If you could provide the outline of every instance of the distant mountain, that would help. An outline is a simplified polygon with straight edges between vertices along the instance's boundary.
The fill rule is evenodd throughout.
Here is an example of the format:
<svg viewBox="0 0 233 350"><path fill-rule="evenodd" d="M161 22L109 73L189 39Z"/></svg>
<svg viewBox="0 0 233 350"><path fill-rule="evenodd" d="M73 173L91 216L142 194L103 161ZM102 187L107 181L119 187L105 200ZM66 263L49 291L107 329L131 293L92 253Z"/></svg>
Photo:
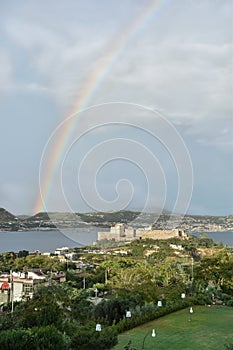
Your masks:
<svg viewBox="0 0 233 350"><path fill-rule="evenodd" d="M30 215L17 215L18 219L22 221L26 220L26 219L30 218Z"/></svg>
<svg viewBox="0 0 233 350"><path fill-rule="evenodd" d="M41 220L45 221L49 221L50 219L49 214L46 212L42 212L38 213L32 216L27 217L25 221L41 221Z"/></svg>
<svg viewBox="0 0 233 350"><path fill-rule="evenodd" d="M69 221L73 221L81 223L104 223L108 222L112 223L119 222L128 222L132 221L137 218L140 213L141 212L127 211L121 210L123 211L100 212L79 213L75 213L49 212L48 213L44 212L37 213L37 214L26 219L28 222L49 221L56 222Z"/></svg>
<svg viewBox="0 0 233 350"><path fill-rule="evenodd" d="M78 217L84 222L91 223L89 222L101 223L105 223L107 222L112 224L113 223L118 223L122 222L123 223L127 223L132 221L136 219L140 214L140 212L139 212L123 210L121 211L101 212L80 213L77 213Z"/></svg>
<svg viewBox="0 0 233 350"><path fill-rule="evenodd" d="M126 210L106 212L73 213L67 212L41 212L31 216L21 215L16 217L5 209L0 207L0 230L10 231L25 230L37 230L66 229L89 228L93 226L98 227L109 227L117 223L133 224L136 227L142 227L151 226L155 229L162 229L168 225L174 228L178 226L188 230L220 230L224 229L229 230L233 228L233 216L214 216L188 215L182 216L163 210L161 214L154 212L142 213L139 211L132 211Z"/></svg>
<svg viewBox="0 0 233 350"><path fill-rule="evenodd" d="M14 221L13 222L18 220L18 218L9 212L5 209L4 208L0 208L0 221L3 222L10 222Z"/></svg>
<svg viewBox="0 0 233 350"><path fill-rule="evenodd" d="M15 231L16 231L19 229L20 225L20 220L15 216L9 212L5 209L4 208L0 208L0 230Z"/></svg>

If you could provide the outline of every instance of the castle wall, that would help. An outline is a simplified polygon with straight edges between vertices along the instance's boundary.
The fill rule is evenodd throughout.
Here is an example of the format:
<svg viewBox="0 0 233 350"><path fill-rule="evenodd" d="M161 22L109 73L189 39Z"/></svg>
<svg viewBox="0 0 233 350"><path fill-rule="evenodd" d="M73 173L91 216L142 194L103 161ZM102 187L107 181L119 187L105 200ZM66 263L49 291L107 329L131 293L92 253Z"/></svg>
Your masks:
<svg viewBox="0 0 233 350"><path fill-rule="evenodd" d="M151 230L147 231L143 230L136 231L136 238L142 237L140 238L144 239L146 238L157 239L167 239L176 237L179 238L186 238L187 236L184 231L176 229L172 229L174 230Z"/></svg>
<svg viewBox="0 0 233 350"><path fill-rule="evenodd" d="M120 236L115 233L107 232L98 232L98 240L106 240L104 239L111 240L118 240Z"/></svg>
<svg viewBox="0 0 233 350"><path fill-rule="evenodd" d="M125 227L121 224L120 224L113 227L112 227L110 232L98 232L98 240L102 240L106 239L108 240L123 241L128 241L136 239L144 239L148 238L155 239L167 239L176 237L179 238L187 238L187 236L183 230L176 229L170 230L154 230L138 229L136 230L132 227L125 228ZM122 227L123 226L124 230L123 232Z"/></svg>

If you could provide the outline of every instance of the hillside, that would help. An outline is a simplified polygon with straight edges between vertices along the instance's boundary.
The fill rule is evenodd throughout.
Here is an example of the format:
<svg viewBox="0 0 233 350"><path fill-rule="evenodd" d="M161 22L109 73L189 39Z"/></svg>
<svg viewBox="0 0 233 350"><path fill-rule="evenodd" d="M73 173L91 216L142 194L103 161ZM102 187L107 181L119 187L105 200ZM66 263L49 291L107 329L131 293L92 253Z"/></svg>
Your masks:
<svg viewBox="0 0 233 350"><path fill-rule="evenodd" d="M3 208L0 208L0 230L27 230L50 229L58 229L89 228L93 226L98 227L109 227L118 223L123 223L137 227L147 227L152 225L153 229L165 229L179 228L188 231L202 232L209 231L233 231L233 216L212 216L190 215L186 215L183 217L178 214L172 214L164 210L158 219L156 213L141 213L137 211L130 211L128 210L105 212L73 213L65 212L41 212L31 216L27 216L21 215L17 217L12 214Z"/></svg>
<svg viewBox="0 0 233 350"><path fill-rule="evenodd" d="M82 221L87 222L105 223L107 222L112 224L117 222L128 223L136 219L140 213L141 212L138 212L122 210L122 211L102 212L94 213L96 212L90 213L85 213L83 214L79 213L78 215L81 219Z"/></svg>
<svg viewBox="0 0 233 350"><path fill-rule="evenodd" d="M16 231L19 229L20 223L19 219L15 216L9 212L5 209L4 208L0 208L0 230L5 230Z"/></svg>
<svg viewBox="0 0 233 350"><path fill-rule="evenodd" d="M0 222L4 222L15 221L19 218L17 218L12 214L5 209L4 208L0 208Z"/></svg>

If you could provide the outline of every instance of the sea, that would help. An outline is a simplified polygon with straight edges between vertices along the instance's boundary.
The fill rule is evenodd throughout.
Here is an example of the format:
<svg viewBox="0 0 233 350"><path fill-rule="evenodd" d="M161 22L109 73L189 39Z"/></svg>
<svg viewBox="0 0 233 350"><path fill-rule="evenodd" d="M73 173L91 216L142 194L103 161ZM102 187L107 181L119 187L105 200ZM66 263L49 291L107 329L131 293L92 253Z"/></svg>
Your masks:
<svg viewBox="0 0 233 350"><path fill-rule="evenodd" d="M16 231L18 232L10 231L0 231L0 253L12 251L17 252L21 250L27 250L30 252L39 251L43 253L48 252L54 252L56 248L65 247L71 247L71 248L84 246L91 245L97 240L97 235L98 231L106 231L106 227L105 229L98 228L98 230L84 230L76 231L72 230L60 231L53 230L33 231ZM233 231L222 232L206 232L211 239L217 243L222 242L224 246L233 247Z"/></svg>

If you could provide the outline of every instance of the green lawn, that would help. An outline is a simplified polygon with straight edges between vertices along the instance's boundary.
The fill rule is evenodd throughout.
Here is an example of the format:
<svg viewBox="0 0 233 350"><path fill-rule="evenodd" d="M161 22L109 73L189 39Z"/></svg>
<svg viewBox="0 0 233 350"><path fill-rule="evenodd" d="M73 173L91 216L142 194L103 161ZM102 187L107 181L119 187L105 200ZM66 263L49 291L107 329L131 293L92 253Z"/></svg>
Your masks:
<svg viewBox="0 0 233 350"><path fill-rule="evenodd" d="M176 312L143 325L121 334L118 337L119 343L112 349L117 350L123 350L130 339L132 341L131 346L136 348L138 350L142 349L143 340L146 334L148 334L145 340L144 347L145 350L151 350L155 349L162 350L221 350L225 349L224 343L233 343L233 308L221 306L195 306L193 309L192 320L190 321L189 308L187 309ZM156 331L156 336L154 339L151 335L153 327Z"/></svg>

